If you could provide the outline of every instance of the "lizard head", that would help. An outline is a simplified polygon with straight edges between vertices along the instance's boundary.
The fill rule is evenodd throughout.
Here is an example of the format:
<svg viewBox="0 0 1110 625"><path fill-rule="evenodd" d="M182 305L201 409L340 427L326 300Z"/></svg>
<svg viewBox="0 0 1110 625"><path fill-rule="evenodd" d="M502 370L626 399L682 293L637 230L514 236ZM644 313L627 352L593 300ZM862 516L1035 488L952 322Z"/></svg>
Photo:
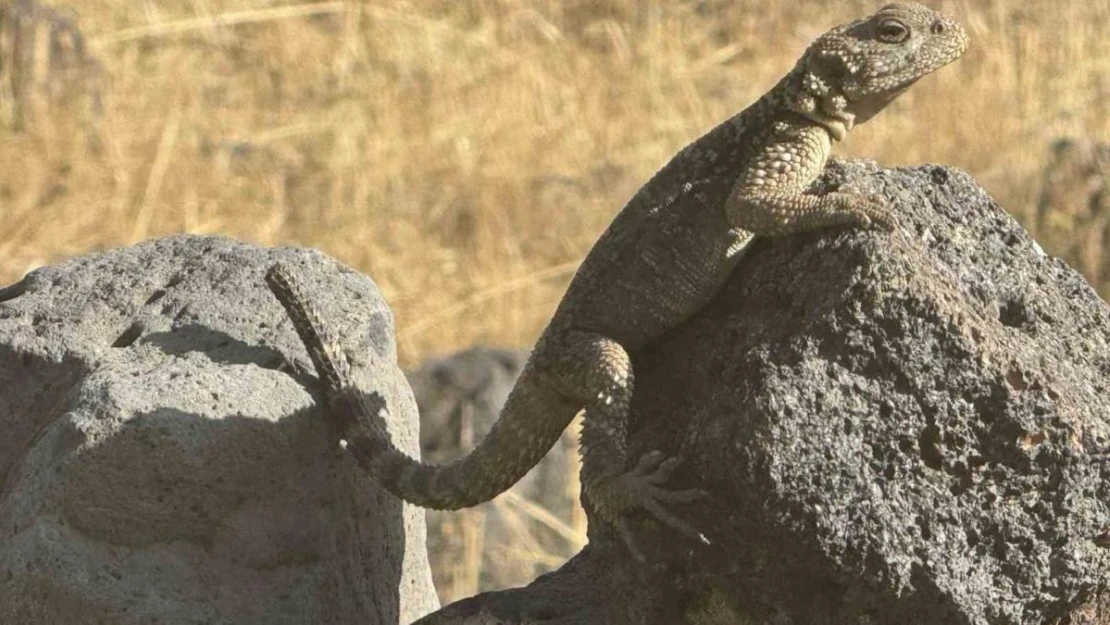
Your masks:
<svg viewBox="0 0 1110 625"><path fill-rule="evenodd" d="M968 47L969 38L962 26L953 19L917 3L900 2L887 5L871 16L836 27L813 42L795 67L793 85L787 102L790 108L827 128L834 139L839 140L855 125L867 121L920 78L958 59Z"/></svg>

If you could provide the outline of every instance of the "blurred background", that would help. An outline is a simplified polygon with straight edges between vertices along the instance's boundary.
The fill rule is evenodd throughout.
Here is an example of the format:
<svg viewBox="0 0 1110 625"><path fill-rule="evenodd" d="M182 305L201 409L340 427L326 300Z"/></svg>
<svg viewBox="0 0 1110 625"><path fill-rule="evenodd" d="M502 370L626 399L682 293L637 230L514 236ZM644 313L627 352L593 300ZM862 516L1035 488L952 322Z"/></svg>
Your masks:
<svg viewBox="0 0 1110 625"><path fill-rule="evenodd" d="M808 0L397 0L304 2L269 0L0 0L0 285L65 257L176 232L218 233L262 244L315 246L375 278L396 313L401 364L414 370L429 357L474 345L528 346L546 321L581 257L621 205L678 149L752 101L789 70L809 41L830 27L873 11L884 2ZM1047 252L1064 257L1107 296L1110 284L1110 0L936 0L928 4L958 16L974 39L964 59L919 83L875 120L855 130L838 149L839 156L866 156L889 166L938 162L965 169L1036 236ZM518 495L496 501L489 514L518 514L545 534L535 540L486 538L483 511L449 517L444 549L462 549L437 563L437 582L445 600L531 579L536 572L556 566L584 543L584 522L575 504L574 466L559 458L569 476L563 508ZM462 380L496 397L519 362L465 363L464 371L495 371ZM436 427L459 429L453 443L465 447L485 421L460 408Z"/></svg>

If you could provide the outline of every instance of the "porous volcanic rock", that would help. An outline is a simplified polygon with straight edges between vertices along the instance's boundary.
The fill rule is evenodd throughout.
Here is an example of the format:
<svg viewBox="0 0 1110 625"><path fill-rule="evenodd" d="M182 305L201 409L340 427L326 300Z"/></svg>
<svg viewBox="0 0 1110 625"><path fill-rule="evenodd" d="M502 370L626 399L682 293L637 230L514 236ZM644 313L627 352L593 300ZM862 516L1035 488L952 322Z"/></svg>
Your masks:
<svg viewBox="0 0 1110 625"><path fill-rule="evenodd" d="M339 449L310 393L314 381L289 363L307 366L307 357L288 320L261 280L266 267L278 258L294 264L303 272L314 299L364 356L359 365L360 382L389 401L394 441L411 453L417 453L417 421L412 396L396 364L391 315L373 282L314 251L286 249L267 250L221 238L177 236L80 258L37 270L0 294L0 624L209 624L406 623L437 607L426 558L423 513L374 488L355 462Z"/></svg>
<svg viewBox="0 0 1110 625"><path fill-rule="evenodd" d="M419 622L424 624L593 623L770 623L778 625L1017 625L1110 623L1107 594L1110 577L1110 488L1110 309L1079 274L1047 254L965 173L938 166L886 170L864 161L831 164L817 187L880 194L898 217L896 233L841 231L759 240L717 298L688 323L633 356L637 382L630 458L655 448L686 458L675 486L707 488L710 500L676 510L705 532L712 545L696 545L645 519L639 527L639 542L650 548L648 565L636 564L608 528L590 518L590 545L567 565L522 589L489 593L453 604Z"/></svg>

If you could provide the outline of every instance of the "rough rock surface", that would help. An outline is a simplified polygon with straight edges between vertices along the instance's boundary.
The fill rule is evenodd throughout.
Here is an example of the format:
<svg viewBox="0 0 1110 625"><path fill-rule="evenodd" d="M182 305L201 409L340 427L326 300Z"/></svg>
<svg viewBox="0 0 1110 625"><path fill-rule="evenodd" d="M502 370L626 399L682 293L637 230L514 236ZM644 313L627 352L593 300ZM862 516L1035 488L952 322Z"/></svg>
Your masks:
<svg viewBox="0 0 1110 625"><path fill-rule="evenodd" d="M639 543L656 546L649 566L636 566L602 524L591 524L591 544L564 567L522 589L485 594L453 604L419 622L427 624L546 623L764 623L805 625L1110 623L1110 488L1110 309L1077 273L1044 253L1028 235L963 172L933 166L885 171L866 161L831 165L819 185L876 193L888 198L900 225L893 235L859 232L826 233L761 241L752 249L719 297L695 319L634 356L637 378L631 458L655 447L688 459L676 483L709 488L711 501L679 510L711 538L712 547L696 546L645 520Z"/></svg>
<svg viewBox="0 0 1110 625"><path fill-rule="evenodd" d="M360 365L367 387L383 394L390 403L395 441L411 453L418 451L413 398L396 364L391 315L373 282L318 253L300 250L265 250L219 238L178 236L81 258L35 271L19 284L0 290L0 569L0 623L208 624L405 623L437 607L424 548L424 515L373 487L352 459L337 448L310 396L311 380L283 363L308 361L283 311L265 288L261 276L270 262L282 258L304 268L317 301L354 345L368 354Z"/></svg>
<svg viewBox="0 0 1110 625"><path fill-rule="evenodd" d="M442 600L458 599L482 591L522 585L555 568L581 547L581 538L573 528L578 519L577 447L572 427L568 429L552 450L507 495L471 509L460 511L427 511L429 556L437 590ZM466 454L492 427L527 358L527 350L475 347L429 360L406 374L419 408L421 427L421 449L425 460L443 464Z"/></svg>

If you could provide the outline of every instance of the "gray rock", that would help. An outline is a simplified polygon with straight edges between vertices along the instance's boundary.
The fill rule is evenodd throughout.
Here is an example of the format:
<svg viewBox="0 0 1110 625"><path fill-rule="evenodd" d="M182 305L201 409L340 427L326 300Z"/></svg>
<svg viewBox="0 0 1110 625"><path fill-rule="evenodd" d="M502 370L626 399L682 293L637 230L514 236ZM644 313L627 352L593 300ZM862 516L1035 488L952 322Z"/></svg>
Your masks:
<svg viewBox="0 0 1110 625"><path fill-rule="evenodd" d="M482 591L518 586L556 568L580 548L581 539L574 525L579 522L576 444L569 428L548 455L510 490L510 495L468 510L442 512L428 510L428 549L436 587L442 600L454 600ZM527 350L474 347L440 358L430 359L406 374L419 408L421 427L421 447L425 461L447 463L468 453L498 419L500 411L527 358Z"/></svg>
<svg viewBox="0 0 1110 625"><path fill-rule="evenodd" d="M970 625L1101 624L1110 620L1110 465L1110 308L1075 271L1043 253L1027 233L962 172L935 166L885 171L866 161L832 165L820 185L878 193L889 199L900 226L894 235L857 232L826 233L762 241L751 251L719 297L690 322L634 356L637 376L631 458L655 447L688 459L674 482L711 490L710 501L677 510L706 533L713 545L703 548L645 520L638 540L650 549L648 566L636 566L605 525L590 522L590 545L564 567L525 588L476 596L420 620L425 624L709 623Z"/></svg>
<svg viewBox="0 0 1110 625"><path fill-rule="evenodd" d="M338 449L308 391L313 378L297 374L285 361L308 363L300 343L261 279L265 268L280 257L302 268L317 300L362 357L360 371L367 390L381 392L390 403L394 439L411 454L417 451L416 417L410 392L395 364L392 317L373 282L314 251L261 249L220 238L177 236L81 258L35 271L19 284L0 290L0 600L0 623L268 624L409 622L436 607L425 551L423 514L374 488L353 460Z"/></svg>

